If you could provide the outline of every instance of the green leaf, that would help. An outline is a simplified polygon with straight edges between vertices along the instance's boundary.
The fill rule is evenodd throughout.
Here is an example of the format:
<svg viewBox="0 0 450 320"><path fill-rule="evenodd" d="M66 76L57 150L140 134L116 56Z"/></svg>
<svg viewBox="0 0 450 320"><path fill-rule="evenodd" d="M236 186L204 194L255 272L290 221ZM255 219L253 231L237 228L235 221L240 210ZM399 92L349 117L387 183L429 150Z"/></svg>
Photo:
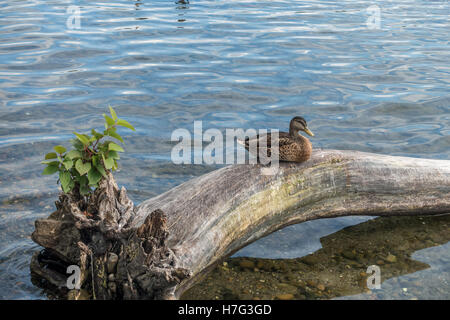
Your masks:
<svg viewBox="0 0 450 320"><path fill-rule="evenodd" d="M108 169L108 170L113 168L114 166L114 159L112 158L108 158L104 159L104 164L106 169Z"/></svg>
<svg viewBox="0 0 450 320"><path fill-rule="evenodd" d="M120 158L119 154L115 151L109 151L108 154L108 158L119 159L120 159Z"/></svg>
<svg viewBox="0 0 450 320"><path fill-rule="evenodd" d="M115 121L107 115L105 114L103 114L103 115L108 126L109 128L109 126L113 126L115 123Z"/></svg>
<svg viewBox="0 0 450 320"><path fill-rule="evenodd" d="M57 146L56 145L53 149L57 152L55 153L61 154L65 152L66 152L66 148L60 145Z"/></svg>
<svg viewBox="0 0 450 320"><path fill-rule="evenodd" d="M72 168L73 166L73 161L71 160L65 160L63 163L64 167L68 170Z"/></svg>
<svg viewBox="0 0 450 320"><path fill-rule="evenodd" d="M83 144L85 146L89 145L89 137L85 135L76 133L77 132L73 132L77 137Z"/></svg>
<svg viewBox="0 0 450 320"><path fill-rule="evenodd" d="M82 175L86 174L91 168L91 164L90 162L82 163L84 162L80 159L79 158L75 164L75 167L78 172Z"/></svg>
<svg viewBox="0 0 450 320"><path fill-rule="evenodd" d="M106 178L107 176L105 169L104 169L102 164L99 163L97 167L96 168L102 175L102 176Z"/></svg>
<svg viewBox="0 0 450 320"><path fill-rule="evenodd" d="M126 127L134 131L135 131L135 129L130 123L125 120L121 119L120 118L117 122L117 125L121 126Z"/></svg>
<svg viewBox="0 0 450 320"><path fill-rule="evenodd" d="M63 190L65 193L69 193L73 188L75 185L74 181L72 180L70 180L68 184L64 186L62 184Z"/></svg>
<svg viewBox="0 0 450 320"><path fill-rule="evenodd" d="M43 170L42 174L45 175L50 175L56 173L58 170L59 169L58 166L54 165L49 165Z"/></svg>
<svg viewBox="0 0 450 320"><path fill-rule="evenodd" d="M124 152L124 149L120 146L112 142L110 142L108 146L108 150L111 151L115 151Z"/></svg>
<svg viewBox="0 0 450 320"><path fill-rule="evenodd" d="M122 142L123 144L124 142L122 138L119 134L114 131L110 131L112 132L109 132L109 136L110 136Z"/></svg>
<svg viewBox="0 0 450 320"><path fill-rule="evenodd" d="M81 158L82 156L81 152L77 150L72 150L68 152L65 156L65 158L71 159L72 160L76 158Z"/></svg>
<svg viewBox="0 0 450 320"><path fill-rule="evenodd" d="M103 162L99 162L97 166L96 167L99 171L104 177L107 177L107 175L104 167L105 159L103 152L101 155L103 160Z"/></svg>
<svg viewBox="0 0 450 320"><path fill-rule="evenodd" d="M79 182L80 188L80 193L83 195L85 195L91 192L91 190L88 185L89 182L87 176L83 175L85 176L81 176L78 182Z"/></svg>
<svg viewBox="0 0 450 320"><path fill-rule="evenodd" d="M102 176L102 174L94 167L93 167L89 170L88 175L89 185L96 185L100 180Z"/></svg>
<svg viewBox="0 0 450 320"><path fill-rule="evenodd" d="M87 184L83 184L85 185L80 185L80 192L82 195L86 195L90 193L91 191L91 190Z"/></svg>
<svg viewBox="0 0 450 320"><path fill-rule="evenodd" d="M84 175L80 177L78 181L81 187L82 184L83 185L88 185L88 179L86 175Z"/></svg>
<svg viewBox="0 0 450 320"><path fill-rule="evenodd" d="M59 166L59 162L57 161L41 161L42 164L44 164L56 166L58 167Z"/></svg>
<svg viewBox="0 0 450 320"><path fill-rule="evenodd" d="M70 190L69 186L71 181L72 181L70 173L67 171L60 171L59 176L60 181L64 192L66 193L70 192Z"/></svg>
<svg viewBox="0 0 450 320"><path fill-rule="evenodd" d="M91 133L95 138L95 140L101 140L99 139L103 138L104 135L98 132L94 129L93 130L92 128Z"/></svg>
<svg viewBox="0 0 450 320"><path fill-rule="evenodd" d="M45 159L47 160L48 159L55 159L57 158L57 154L53 152L51 153L49 153L45 155Z"/></svg>
<svg viewBox="0 0 450 320"><path fill-rule="evenodd" d="M114 165L114 159L112 158L105 158L103 154L102 153L103 163L106 169L110 170Z"/></svg>
<svg viewBox="0 0 450 320"><path fill-rule="evenodd" d="M98 164L98 156L96 155L91 158L92 163L96 168Z"/></svg>
<svg viewBox="0 0 450 320"><path fill-rule="evenodd" d="M119 120L118 119L117 115L114 109L110 106L109 107L110 113L112 117L113 120L115 121Z"/></svg>
<svg viewBox="0 0 450 320"><path fill-rule="evenodd" d="M74 168L73 168L69 170L72 176L77 181L79 181L81 177L78 171Z"/></svg>
<svg viewBox="0 0 450 320"><path fill-rule="evenodd" d="M71 139L70 141L74 148L81 151L82 150L84 149L84 145L79 141L81 140L75 139Z"/></svg>

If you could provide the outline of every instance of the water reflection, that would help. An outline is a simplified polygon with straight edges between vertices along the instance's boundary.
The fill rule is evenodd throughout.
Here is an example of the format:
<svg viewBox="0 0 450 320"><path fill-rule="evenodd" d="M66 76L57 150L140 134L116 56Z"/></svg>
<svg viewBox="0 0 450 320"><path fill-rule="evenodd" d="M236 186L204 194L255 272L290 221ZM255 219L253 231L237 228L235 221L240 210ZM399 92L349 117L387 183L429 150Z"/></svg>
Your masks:
<svg viewBox="0 0 450 320"><path fill-rule="evenodd" d="M179 10L185 10L189 9L189 1L187 0L179 0L175 2L177 4L176 9ZM177 21L181 23L186 21L185 17L184 19L185 13L186 12L183 12L178 14L179 18ZM177 27L180 28L184 28L181 26Z"/></svg>
<svg viewBox="0 0 450 320"><path fill-rule="evenodd" d="M140 5L142 4L141 1L142 0L136 0L135 4L135 8L136 10L140 10Z"/></svg>
<svg viewBox="0 0 450 320"><path fill-rule="evenodd" d="M179 0L175 2L178 6L175 8L180 9L188 9L189 7L189 1L187 0Z"/></svg>
<svg viewBox="0 0 450 320"><path fill-rule="evenodd" d="M422 250L445 244L450 240L450 215L435 217L400 217L378 218L347 228L321 238L322 248L313 253L297 259L278 259L234 258L228 259L221 265L215 268L207 278L186 292L183 298L188 299L329 299L343 297L358 299L427 299L430 288L434 291L434 298L447 299L450 294L446 279L449 272L446 267L450 257L445 246L439 250ZM381 289L372 291L367 288L367 268L371 265L379 265L381 272ZM442 281L429 281L429 274L440 274Z"/></svg>
<svg viewBox="0 0 450 320"><path fill-rule="evenodd" d="M191 130L194 120L203 120L205 130L211 128L278 128L283 129L293 115L304 114L315 129L314 147L350 149L396 155L448 159L450 147L448 80L449 76L448 7L447 1L377 1L382 9L382 30L366 29L366 9L374 1L364 0L323 1L319 0L263 1L196 1L191 4L174 0L96 2L81 0L74 4L82 7L81 30L66 29L68 2L35 0L17 9L17 2L0 0L0 161L0 272L1 298L44 297L28 282L30 254L38 248L27 238L33 229L33 221L50 213L58 191L53 177L42 177L40 163L44 154L56 144L67 145L73 131L101 127L101 116L109 103L138 129L136 133L123 132L128 145L116 179L141 201L212 169L199 166L174 166L170 160L172 130L180 128ZM293 247L306 247L304 238L296 238L291 235L285 239ZM265 241L245 249L254 257L262 253ZM336 219L319 226L321 230L342 228ZM302 256L293 250L283 256ZM442 263L438 256L429 265ZM448 247L441 246L445 254ZM430 291L428 297L437 296Z"/></svg>

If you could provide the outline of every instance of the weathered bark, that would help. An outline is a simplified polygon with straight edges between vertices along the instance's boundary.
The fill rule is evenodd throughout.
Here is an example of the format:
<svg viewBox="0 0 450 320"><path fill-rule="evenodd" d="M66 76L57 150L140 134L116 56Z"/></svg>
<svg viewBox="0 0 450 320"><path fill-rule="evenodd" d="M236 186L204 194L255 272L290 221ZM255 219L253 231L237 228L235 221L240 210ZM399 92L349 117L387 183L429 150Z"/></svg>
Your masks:
<svg viewBox="0 0 450 320"><path fill-rule="evenodd" d="M46 219L38 219L35 224L36 229L31 236L34 241L43 246L46 250L33 256L30 269L34 274L46 279L51 284L64 291L66 286L65 273L67 266L77 264L81 271L81 286L90 290L92 299L118 299L165 298L167 288L171 288L189 275L189 271L177 267L177 258L166 244L168 234L165 214L160 210L156 210L147 216L144 222L136 229L125 228L135 215L135 209L124 188L119 190L112 175L108 173L108 179L102 179L96 191L87 199L78 195L61 194L56 204L57 210Z"/></svg>
<svg viewBox="0 0 450 320"><path fill-rule="evenodd" d="M374 215L378 216L439 214L450 212L450 161L387 156L351 151L315 150L310 160L305 163L281 163L278 171L272 175L262 174L263 167L256 165L239 165L226 167L195 178L141 204L136 209L126 195L125 188L119 191L112 177L104 181L91 199L93 218L83 216L79 202L61 195L57 211L47 219L37 221L33 240L45 247L48 253L67 264L80 264L84 273L85 284L100 299L177 298L196 281L210 270L215 264L244 246L287 225L315 219L352 215ZM41 263L36 255L32 266L45 278L44 266L50 265L49 259ZM112 254L116 256L117 264L108 269L108 261Z"/></svg>

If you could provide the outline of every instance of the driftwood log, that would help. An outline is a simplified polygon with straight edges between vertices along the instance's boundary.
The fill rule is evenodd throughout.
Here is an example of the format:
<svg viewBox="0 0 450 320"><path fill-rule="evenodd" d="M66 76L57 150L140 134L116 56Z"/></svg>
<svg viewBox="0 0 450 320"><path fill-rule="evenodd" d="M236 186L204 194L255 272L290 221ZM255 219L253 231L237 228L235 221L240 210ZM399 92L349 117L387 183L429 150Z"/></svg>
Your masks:
<svg viewBox="0 0 450 320"><path fill-rule="evenodd" d="M66 286L66 267L74 263L81 268L81 287L94 299L176 299L218 263L246 245L285 226L315 219L353 215L380 216L445 214L450 212L450 161L380 155L353 151L315 150L310 160L304 163L280 163L279 171L272 175L261 174L263 167L259 165L239 165L224 167L186 182L156 197L147 200L135 207L123 188L119 189L112 176L101 181L100 186L88 200L76 195L61 195L56 204L57 210L46 219L37 220L32 239L46 249L32 256L31 269L33 273L62 289Z"/></svg>

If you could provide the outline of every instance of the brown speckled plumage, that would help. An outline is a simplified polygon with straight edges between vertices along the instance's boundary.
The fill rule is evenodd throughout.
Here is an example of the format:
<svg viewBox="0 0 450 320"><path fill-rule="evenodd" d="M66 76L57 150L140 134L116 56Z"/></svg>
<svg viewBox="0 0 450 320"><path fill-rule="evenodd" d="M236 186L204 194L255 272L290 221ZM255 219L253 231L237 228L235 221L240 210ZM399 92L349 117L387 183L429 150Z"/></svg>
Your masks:
<svg viewBox="0 0 450 320"><path fill-rule="evenodd" d="M279 161L304 162L310 158L312 151L312 144L307 138L299 134L298 131L303 131L311 135L313 135L311 131L308 128L305 120L301 117L295 117L291 120L289 133L285 132L279 132L278 142L279 141ZM245 139L244 145L247 150L249 150L251 142L257 142L257 151L260 152L261 144L263 145L267 143L267 156L270 157L272 152L271 143L271 134L269 133L264 135L258 135L254 137Z"/></svg>

